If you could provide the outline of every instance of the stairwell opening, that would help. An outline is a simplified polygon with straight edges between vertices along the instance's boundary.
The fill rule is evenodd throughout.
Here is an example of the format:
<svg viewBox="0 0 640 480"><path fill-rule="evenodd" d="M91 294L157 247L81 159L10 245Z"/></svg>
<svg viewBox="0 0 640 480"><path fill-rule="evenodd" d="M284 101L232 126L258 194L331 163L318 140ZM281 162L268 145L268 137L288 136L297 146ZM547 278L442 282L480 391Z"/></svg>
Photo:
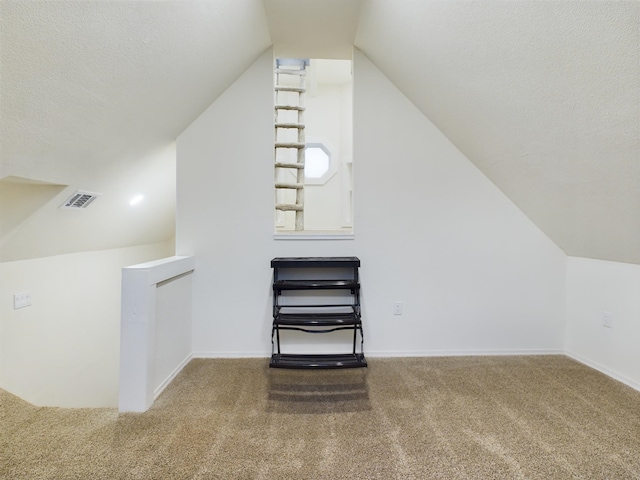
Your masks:
<svg viewBox="0 0 640 480"><path fill-rule="evenodd" d="M276 58L274 62L274 152L275 226L276 236L303 238L312 238L314 234L337 236L353 233L353 149L352 132L353 90L352 61L346 60Z"/></svg>

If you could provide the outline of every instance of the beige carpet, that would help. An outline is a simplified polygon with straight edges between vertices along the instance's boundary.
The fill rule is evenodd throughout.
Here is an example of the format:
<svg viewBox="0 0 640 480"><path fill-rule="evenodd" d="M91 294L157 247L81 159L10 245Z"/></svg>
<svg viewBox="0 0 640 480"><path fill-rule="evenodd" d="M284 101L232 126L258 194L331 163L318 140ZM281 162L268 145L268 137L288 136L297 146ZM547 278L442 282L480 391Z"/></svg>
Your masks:
<svg viewBox="0 0 640 480"><path fill-rule="evenodd" d="M531 357L485 357L369 359L369 369L337 371L268 370L266 359L193 360L146 414L119 414L113 409L63 409L34 407L7 393L0 392L1 410L0 479L523 479L640 479L640 393L563 356L535 356Z"/></svg>

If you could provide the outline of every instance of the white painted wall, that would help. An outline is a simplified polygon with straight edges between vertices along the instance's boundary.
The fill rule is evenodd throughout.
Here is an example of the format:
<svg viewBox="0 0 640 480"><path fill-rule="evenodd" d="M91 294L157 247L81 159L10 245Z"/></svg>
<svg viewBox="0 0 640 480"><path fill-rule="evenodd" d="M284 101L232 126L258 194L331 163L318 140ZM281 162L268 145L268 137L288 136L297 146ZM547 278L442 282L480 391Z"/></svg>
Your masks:
<svg viewBox="0 0 640 480"><path fill-rule="evenodd" d="M345 189L344 175L348 173L344 167L344 163L352 159L352 120L351 109L353 101L351 83L340 85L319 85L315 91L315 95L307 94L305 117L307 142L323 143L331 152L331 168L333 175L323 184L313 184L308 182L305 186L305 230L340 230L346 226L345 218L350 218L347 211L350 207L344 196L349 194Z"/></svg>
<svg viewBox="0 0 640 480"><path fill-rule="evenodd" d="M275 240L273 236L273 205L271 51L266 52L177 139L177 255L195 255L193 318L195 355L228 356L267 355L270 351L271 309L271 257L285 256L357 255L362 261L361 277L363 288L366 352L371 355L416 355L466 353L561 352L564 344L565 254L546 237L432 125L362 53L355 52L354 99L355 240ZM393 301L404 301L404 316L393 316Z"/></svg>
<svg viewBox="0 0 640 480"><path fill-rule="evenodd" d="M190 360L192 351L191 290L191 276L194 265L194 258L172 256L158 260L129 266L122 269L122 288L120 341L119 412L145 412L156 398Z"/></svg>
<svg viewBox="0 0 640 480"><path fill-rule="evenodd" d="M565 255L477 169L446 138L433 124L416 109L364 55L357 53L355 66L354 159L356 248L363 263L364 314L369 323L370 349L374 352L394 354L559 351L563 344L564 282ZM404 302L404 317L392 316L392 303L396 300Z"/></svg>
<svg viewBox="0 0 640 480"><path fill-rule="evenodd" d="M567 319L566 350L569 355L635 388L640 391L640 265L620 263L582 258L569 257L567 269ZM609 328L603 326L603 312L608 312L613 326Z"/></svg>
<svg viewBox="0 0 640 480"><path fill-rule="evenodd" d="M173 254L173 242L135 247L69 254L19 261L0 263L0 387L15 394L36 405L70 407L116 407L118 400L118 380L120 329L120 289L121 267ZM29 291L32 296L32 307L13 310L13 293Z"/></svg>
<svg viewBox="0 0 640 480"><path fill-rule="evenodd" d="M188 361L192 352L192 322L191 318L192 296L192 273L186 273L156 284L156 350L154 388L154 394L156 398Z"/></svg>
<svg viewBox="0 0 640 480"><path fill-rule="evenodd" d="M266 320L270 314L270 284L271 274L269 265L274 227L273 107L272 56L269 49L179 137L176 144L179 157L177 173L176 255L195 256L196 264L193 279L193 346L195 354L264 355L269 351L270 324Z"/></svg>

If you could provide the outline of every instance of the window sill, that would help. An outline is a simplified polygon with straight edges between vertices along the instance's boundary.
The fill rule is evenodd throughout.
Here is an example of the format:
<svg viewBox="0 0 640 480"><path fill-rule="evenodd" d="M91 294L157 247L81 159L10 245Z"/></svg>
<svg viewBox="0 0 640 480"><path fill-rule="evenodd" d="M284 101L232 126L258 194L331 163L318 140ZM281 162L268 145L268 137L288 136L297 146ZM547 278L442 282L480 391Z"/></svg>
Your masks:
<svg viewBox="0 0 640 480"><path fill-rule="evenodd" d="M342 232L320 231L311 231L307 232L276 232L273 236L274 240L353 240L354 236L353 232L344 233Z"/></svg>

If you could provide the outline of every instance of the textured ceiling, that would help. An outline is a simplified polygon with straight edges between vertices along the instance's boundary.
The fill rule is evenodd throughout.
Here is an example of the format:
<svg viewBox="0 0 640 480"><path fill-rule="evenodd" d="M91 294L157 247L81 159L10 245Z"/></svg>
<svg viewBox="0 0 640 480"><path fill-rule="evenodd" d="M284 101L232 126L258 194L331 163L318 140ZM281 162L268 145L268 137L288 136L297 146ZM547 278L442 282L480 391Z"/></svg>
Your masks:
<svg viewBox="0 0 640 480"><path fill-rule="evenodd" d="M34 166L41 176L57 177L62 169L95 169L118 160L131 151L151 149L171 142L271 43L261 0L123 2L119 1L66 1L54 2L9 0L1 2L2 76L2 130L4 167L21 176L33 175Z"/></svg>
<svg viewBox="0 0 640 480"><path fill-rule="evenodd" d="M150 203L149 215L124 222L125 207L107 208L135 190L171 191L171 142L271 44L278 55L347 58L352 45L359 47L438 128L568 254L640 264L640 2L619 0L582 1L356 0L232 0L122 2L1 0L0 7L1 74L0 97L0 177L20 177L103 193L95 203L113 241L99 248L150 241L172 231L173 214L166 198ZM38 224L60 225L60 213L52 213ZM161 175L149 175L149 169L165 168ZM28 229L48 235L32 222ZM86 244L96 248L96 237ZM164 232L146 236L143 231Z"/></svg>
<svg viewBox="0 0 640 480"><path fill-rule="evenodd" d="M569 255L636 263L640 263L640 1L417 1L373 0L364 2L355 44L378 66L448 138L530 217L541 229Z"/></svg>
<svg viewBox="0 0 640 480"><path fill-rule="evenodd" d="M12 230L0 239L0 262L87 250L95 250L169 241L175 233L175 138L271 44L262 0L170 1L0 1L1 86L0 91L0 178L12 176L69 186L65 191L15 228L0 221L0 230ZM76 188L103 194L85 211L64 211L57 208ZM8 206L7 196L16 189L0 183L2 207L7 212L15 210L18 196ZM146 195L144 202L132 209L127 202L137 193Z"/></svg>
<svg viewBox="0 0 640 480"><path fill-rule="evenodd" d="M275 55L280 57L303 58L351 59L354 40L358 25L359 12L361 0L265 0L264 2Z"/></svg>

